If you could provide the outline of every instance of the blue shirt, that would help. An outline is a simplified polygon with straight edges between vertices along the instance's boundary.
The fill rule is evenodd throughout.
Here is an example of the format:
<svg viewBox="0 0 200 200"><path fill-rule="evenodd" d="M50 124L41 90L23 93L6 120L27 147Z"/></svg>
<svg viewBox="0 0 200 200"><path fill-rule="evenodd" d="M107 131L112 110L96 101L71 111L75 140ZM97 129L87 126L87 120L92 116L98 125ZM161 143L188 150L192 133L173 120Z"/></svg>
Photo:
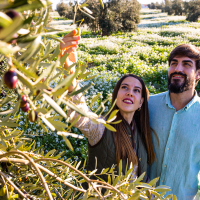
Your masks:
<svg viewBox="0 0 200 200"><path fill-rule="evenodd" d="M150 96L149 102L149 106L150 124L153 129L156 133L159 139L159 144L154 134L152 132L153 138L153 143L157 159L157 161L152 164L149 169L149 175L151 180L156 177L160 177L159 185L166 185L171 187L171 191L166 194L173 194L177 196L178 200L192 200L196 194L198 189L198 173L200 170L200 97L198 97L197 92L192 100L182 109L178 111L171 104L169 92L165 92L154 96Z"/></svg>

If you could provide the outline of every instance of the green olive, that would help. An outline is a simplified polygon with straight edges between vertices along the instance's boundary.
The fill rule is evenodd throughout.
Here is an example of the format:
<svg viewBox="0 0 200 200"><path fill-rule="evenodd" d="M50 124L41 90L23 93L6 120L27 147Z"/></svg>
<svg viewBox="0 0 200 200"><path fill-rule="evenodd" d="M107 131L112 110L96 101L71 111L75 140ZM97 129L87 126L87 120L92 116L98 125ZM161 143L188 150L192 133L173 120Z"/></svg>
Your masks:
<svg viewBox="0 0 200 200"><path fill-rule="evenodd" d="M79 28L76 29L77 31L76 35L79 36L81 35L81 29Z"/></svg>

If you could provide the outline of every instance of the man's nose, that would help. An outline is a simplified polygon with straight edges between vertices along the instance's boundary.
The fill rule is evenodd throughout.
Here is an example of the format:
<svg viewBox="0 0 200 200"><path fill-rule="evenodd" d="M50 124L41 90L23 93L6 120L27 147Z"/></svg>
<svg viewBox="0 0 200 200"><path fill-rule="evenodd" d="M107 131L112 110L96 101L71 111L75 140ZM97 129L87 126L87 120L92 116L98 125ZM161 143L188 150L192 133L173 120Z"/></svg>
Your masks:
<svg viewBox="0 0 200 200"><path fill-rule="evenodd" d="M182 63L178 63L175 69L176 72L182 72L183 70L183 68Z"/></svg>

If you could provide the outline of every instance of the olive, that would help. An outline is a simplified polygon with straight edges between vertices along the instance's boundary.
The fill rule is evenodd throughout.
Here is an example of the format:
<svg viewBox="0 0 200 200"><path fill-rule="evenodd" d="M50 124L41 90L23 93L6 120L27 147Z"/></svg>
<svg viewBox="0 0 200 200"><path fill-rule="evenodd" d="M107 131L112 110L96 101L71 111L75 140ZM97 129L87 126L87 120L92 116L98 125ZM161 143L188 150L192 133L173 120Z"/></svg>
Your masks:
<svg viewBox="0 0 200 200"><path fill-rule="evenodd" d="M27 101L24 107L21 107L22 111L27 112L28 112L29 108L29 103Z"/></svg>
<svg viewBox="0 0 200 200"><path fill-rule="evenodd" d="M25 106L27 102L27 97L24 95L22 95L22 99L20 105L20 107L25 107Z"/></svg>
<svg viewBox="0 0 200 200"><path fill-rule="evenodd" d="M1 92L0 95L1 97L5 97L6 95L6 93L5 92Z"/></svg>
<svg viewBox="0 0 200 200"><path fill-rule="evenodd" d="M37 119L38 115L36 111L34 111L35 113L35 118L33 118L32 113L33 112L29 112L29 113L28 117L30 122L34 122L38 120Z"/></svg>
<svg viewBox="0 0 200 200"><path fill-rule="evenodd" d="M12 69L8 71L4 74L4 80L5 84L8 88L12 89L16 88L16 86L18 81L17 72L16 74L15 70Z"/></svg>
<svg viewBox="0 0 200 200"><path fill-rule="evenodd" d="M19 13L14 10L10 9L11 10L8 10L4 13L7 15L12 19L14 19L16 17L20 17Z"/></svg>

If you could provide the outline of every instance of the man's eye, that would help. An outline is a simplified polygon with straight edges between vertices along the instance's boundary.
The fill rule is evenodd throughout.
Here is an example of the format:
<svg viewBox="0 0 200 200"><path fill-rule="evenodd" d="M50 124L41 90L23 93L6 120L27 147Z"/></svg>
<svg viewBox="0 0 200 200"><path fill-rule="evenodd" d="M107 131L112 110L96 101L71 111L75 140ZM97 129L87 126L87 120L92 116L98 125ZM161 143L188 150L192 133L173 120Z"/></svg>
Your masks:
<svg viewBox="0 0 200 200"><path fill-rule="evenodd" d="M176 62L172 62L171 64L172 66L176 65Z"/></svg>
<svg viewBox="0 0 200 200"><path fill-rule="evenodd" d="M185 63L186 66L191 66L190 63Z"/></svg>

